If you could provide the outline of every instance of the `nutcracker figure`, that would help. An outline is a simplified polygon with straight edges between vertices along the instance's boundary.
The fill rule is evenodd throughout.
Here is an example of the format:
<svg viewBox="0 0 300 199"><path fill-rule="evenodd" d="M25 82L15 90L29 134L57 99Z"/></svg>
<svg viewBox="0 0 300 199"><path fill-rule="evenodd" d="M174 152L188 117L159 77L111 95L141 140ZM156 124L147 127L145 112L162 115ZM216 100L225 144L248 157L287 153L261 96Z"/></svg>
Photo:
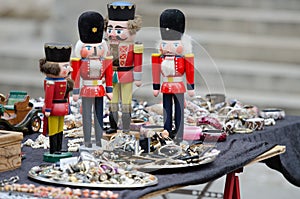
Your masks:
<svg viewBox="0 0 300 199"><path fill-rule="evenodd" d="M94 126L96 142L96 146L101 147L101 140L103 133L103 97L106 95L110 100L112 97L112 58L107 56L108 48L105 40L103 40L104 21L102 15L99 13L91 11L83 12L78 20L78 24L80 40L76 43L75 52L76 56L80 57L80 65L78 74L76 78L73 93L73 97L74 101L78 101L79 93L82 99L82 116L83 124L84 146L88 148L92 148L91 136L92 112L94 116ZM82 86L80 89L80 76L82 80ZM104 83L104 78L105 80L105 86Z"/></svg>
<svg viewBox="0 0 300 199"><path fill-rule="evenodd" d="M185 30L185 16L179 9L167 9L160 14L160 26L161 40L159 44L159 53L152 54L152 66L153 88L153 93L156 98L161 90L163 94L163 104L164 112L163 116L164 120L164 130L168 132L170 137L180 142L183 138L184 116L184 93L187 91L183 81L185 73L186 79L186 84L189 96L194 96L194 56L189 48L191 47L190 40L186 41L182 38ZM175 108L175 112L174 116L175 120L175 129L172 128L173 124L172 114L173 103ZM160 82L162 75L162 86Z"/></svg>
<svg viewBox="0 0 300 199"><path fill-rule="evenodd" d="M140 43L134 42L136 32L140 30L142 21L140 16L135 15L135 4L127 2L115 2L107 5L108 13L108 18L106 26L106 35L109 45L111 54L113 57L113 97L110 104L110 113L109 117L110 123L110 128L105 132L109 134L117 132L118 115L119 105L119 100L121 100L122 110L122 116L123 132L127 134L130 130L131 114L131 108L133 81L138 88L141 84L142 72L142 67L143 45Z"/></svg>
<svg viewBox="0 0 300 199"><path fill-rule="evenodd" d="M45 58L39 60L40 67L40 71L46 75L44 82L45 99L44 104L43 110L44 114L44 121L43 134L49 134L50 154L44 155L44 159L54 153L64 155L61 153L63 136L64 118L65 115L69 114L69 93L73 87L73 81L69 76L72 70L70 66L70 57L72 48L71 44L55 43L46 43L44 46L45 54Z"/></svg>

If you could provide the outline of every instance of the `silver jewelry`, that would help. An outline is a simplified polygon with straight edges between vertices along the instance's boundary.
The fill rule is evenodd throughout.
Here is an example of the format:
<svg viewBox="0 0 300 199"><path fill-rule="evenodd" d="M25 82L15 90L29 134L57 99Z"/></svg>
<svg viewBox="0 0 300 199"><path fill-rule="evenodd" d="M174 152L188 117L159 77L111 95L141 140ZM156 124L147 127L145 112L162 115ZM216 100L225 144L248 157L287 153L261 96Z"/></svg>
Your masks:
<svg viewBox="0 0 300 199"><path fill-rule="evenodd" d="M275 119L276 120L284 119L285 117L285 111L281 109L275 108L267 108L269 109L264 109L260 111L260 115L261 117L266 119L271 118Z"/></svg>

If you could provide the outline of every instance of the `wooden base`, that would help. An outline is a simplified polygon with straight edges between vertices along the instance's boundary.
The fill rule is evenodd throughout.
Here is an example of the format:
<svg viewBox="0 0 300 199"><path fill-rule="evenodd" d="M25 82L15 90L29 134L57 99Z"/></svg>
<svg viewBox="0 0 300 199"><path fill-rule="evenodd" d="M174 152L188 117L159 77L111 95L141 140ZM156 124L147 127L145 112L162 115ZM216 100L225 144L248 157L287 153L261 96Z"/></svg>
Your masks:
<svg viewBox="0 0 300 199"><path fill-rule="evenodd" d="M65 158L72 157L72 153L70 152L62 152L58 154L50 154L49 152L45 152L47 153L44 153L43 157L43 161L48 162L54 163L59 161L60 159Z"/></svg>

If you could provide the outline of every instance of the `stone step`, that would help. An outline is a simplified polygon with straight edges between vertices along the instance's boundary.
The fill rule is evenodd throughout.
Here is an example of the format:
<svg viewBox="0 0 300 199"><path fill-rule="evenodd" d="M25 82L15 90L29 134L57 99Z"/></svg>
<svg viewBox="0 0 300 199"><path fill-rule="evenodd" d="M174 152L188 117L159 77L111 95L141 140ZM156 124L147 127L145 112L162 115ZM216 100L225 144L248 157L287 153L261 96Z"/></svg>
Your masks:
<svg viewBox="0 0 300 199"><path fill-rule="evenodd" d="M195 32L191 32L189 33L195 41L198 44L204 47L207 52L214 58L219 58L249 60L258 61L275 62L279 62L296 64L300 64L300 38L281 37L275 36L253 35L241 34L222 32L203 32L205 31L199 33Z"/></svg>
<svg viewBox="0 0 300 199"><path fill-rule="evenodd" d="M231 60L217 59L212 61L210 60L196 60L199 64L197 69L202 76L200 78L196 76L196 79L200 79L199 83L196 87L197 91L202 95L209 92L218 93L220 92L225 94L228 98L241 100L243 103L256 105L262 108L278 107L283 108L289 111L289 113L300 113L300 87L298 86L300 81L300 71L299 69L300 65L273 63L248 61L242 60L243 61Z"/></svg>
<svg viewBox="0 0 300 199"><path fill-rule="evenodd" d="M26 0L26 4L22 1L18 0L8 0L10 1L5 0L1 0L0 3L1 4L0 9L0 16L3 17L24 18L45 19L51 16L51 9L55 2L54 0L45 0L41 1L31 0Z"/></svg>
<svg viewBox="0 0 300 199"><path fill-rule="evenodd" d="M207 72L206 73L211 75L219 73L224 83L225 88L243 89L256 90L260 90L261 92L272 93L295 93L300 94L300 87L296 86L300 83L300 65L287 64L273 63L262 62L229 60L222 60L218 59L213 62L217 65L214 67L206 61L201 61L205 63L201 63L199 60L200 66L200 71L204 69L201 68L206 68Z"/></svg>
<svg viewBox="0 0 300 199"><path fill-rule="evenodd" d="M258 90L263 92L282 93L300 93L300 89L298 85L300 81L300 74L299 65L285 64L279 64L263 62L257 62L241 60L229 60L221 59L209 60L203 56L199 58L195 57L195 81L199 86L199 91L204 89L208 91L217 92L224 92L226 88ZM151 62L144 61L143 68L143 84L152 85L151 66Z"/></svg>
<svg viewBox="0 0 300 199"><path fill-rule="evenodd" d="M207 51L212 58L220 58L244 60L275 62L289 63L296 64L300 64L300 38L279 37L275 36L252 35L223 32L209 32L201 31L203 32L187 31L186 34L190 35L192 39L192 43L194 51ZM144 43L145 48L154 49L160 38L159 28L142 28L137 37L138 40Z"/></svg>
<svg viewBox="0 0 300 199"><path fill-rule="evenodd" d="M38 62L40 58L44 57L44 41L42 40L36 39L38 40L33 40L22 38L24 39L17 40L19 39L8 41L2 41L0 47L0 60L1 60L0 64L1 74L3 70L4 71L8 71L15 72L20 74L25 71L30 71L39 70L39 62Z"/></svg>
<svg viewBox="0 0 300 199"><path fill-rule="evenodd" d="M195 89L196 95L204 96L208 93L225 93L228 99L237 99L241 101L245 104L249 104L256 105L262 108L278 107L286 109L291 114L300 114L300 87L298 86L300 81L300 74L299 65L259 62L240 60L241 61L220 59L210 60L205 57L206 56L201 56L195 59ZM145 100L155 100L155 103L162 99L153 99L152 88L151 63L146 61L145 60L143 75L143 86L134 90L135 95L141 97Z"/></svg>
<svg viewBox="0 0 300 199"><path fill-rule="evenodd" d="M33 98L37 98L42 96L44 95L43 86L43 79L46 77L37 70L22 71L21 73L18 71L6 71L1 69L0 80L0 93L4 94L5 96L11 90L23 90L27 91L29 95Z"/></svg>
<svg viewBox="0 0 300 199"><path fill-rule="evenodd" d="M175 7L182 10L186 16L186 30L209 31L214 31L231 32L252 34L269 35L292 37L299 37L300 33L300 14L298 11L284 10L265 10L246 8L218 7L206 6L187 4L178 4L174 5L170 3L150 4L147 0L144 5L137 8L137 12L143 16L143 21L144 27L157 27L159 23L159 16L164 9L169 8L173 8Z"/></svg>
<svg viewBox="0 0 300 199"><path fill-rule="evenodd" d="M45 22L44 20L21 18L1 18L0 23L0 41L6 41L6 42L10 41L15 42L25 40L39 40L37 39L51 40L52 38L52 32L51 28L50 21L46 20Z"/></svg>
<svg viewBox="0 0 300 199"><path fill-rule="evenodd" d="M263 61L280 62L293 63L300 63L300 38L278 37L272 36L252 35L223 32L211 32L205 31L197 32L188 30L187 34L192 35L194 50L197 45L203 46L213 58L220 58ZM43 46L44 42L51 41L50 39L40 39L34 40L26 37L18 38L11 40L5 40L1 42L0 51L1 61L4 62L9 61L9 57L13 57L12 54L18 54L18 57L26 58L34 55L37 59L43 56ZM143 28L138 34L137 39L143 42L147 49L148 45L153 46L153 44L160 39L157 28ZM6 65L3 62L1 65ZM23 50L24 47L27 50Z"/></svg>
<svg viewBox="0 0 300 199"><path fill-rule="evenodd" d="M261 62L229 60L207 60L204 56L195 58L195 82L196 94L203 96L208 93L225 93L228 98L241 100L243 103L256 105L260 107L279 107L284 108L294 113L300 113L300 89L298 85L300 81L300 74L299 65L285 64L278 64ZM1 68L0 79L0 92L5 94L13 89L26 90L33 97L38 97L43 96L43 83L44 75L39 72L38 67L28 67L28 70L20 71L16 67L14 71ZM151 65L149 59L150 54L146 53L143 70L143 87L139 88L140 92L134 92L146 97L147 100L158 100L152 97L152 92L149 92L152 88Z"/></svg>
<svg viewBox="0 0 300 199"><path fill-rule="evenodd" d="M259 109L272 108L280 108L285 110L286 114L291 115L299 115L300 113L300 103L299 101L300 95L296 93L269 93L258 91L245 90L233 89L230 88L226 90L226 95L228 99L236 99L240 100L243 104L252 105L256 105Z"/></svg>
<svg viewBox="0 0 300 199"><path fill-rule="evenodd" d="M249 0L245 1L235 0L221 0L223 1L217 0L189 0L188 3L190 4L204 6L211 6L232 7L241 7L246 8L267 9L281 9L296 10L300 10L300 2L297 0L283 0L285 1L279 0ZM186 1L178 0L164 0L164 3L168 3L171 5L178 5L187 4L187 2ZM162 0L152 0L153 4L160 4Z"/></svg>

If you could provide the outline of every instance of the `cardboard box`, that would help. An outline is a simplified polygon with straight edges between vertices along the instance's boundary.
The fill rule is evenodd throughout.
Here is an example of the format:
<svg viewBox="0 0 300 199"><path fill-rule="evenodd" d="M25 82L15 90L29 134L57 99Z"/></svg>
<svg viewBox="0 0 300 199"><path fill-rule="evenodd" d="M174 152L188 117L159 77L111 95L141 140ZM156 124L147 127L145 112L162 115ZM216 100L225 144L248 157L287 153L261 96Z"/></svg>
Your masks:
<svg viewBox="0 0 300 199"><path fill-rule="evenodd" d="M15 169L21 166L21 143L23 139L23 133L19 132L9 131L0 130L0 172L11 170Z"/></svg>

